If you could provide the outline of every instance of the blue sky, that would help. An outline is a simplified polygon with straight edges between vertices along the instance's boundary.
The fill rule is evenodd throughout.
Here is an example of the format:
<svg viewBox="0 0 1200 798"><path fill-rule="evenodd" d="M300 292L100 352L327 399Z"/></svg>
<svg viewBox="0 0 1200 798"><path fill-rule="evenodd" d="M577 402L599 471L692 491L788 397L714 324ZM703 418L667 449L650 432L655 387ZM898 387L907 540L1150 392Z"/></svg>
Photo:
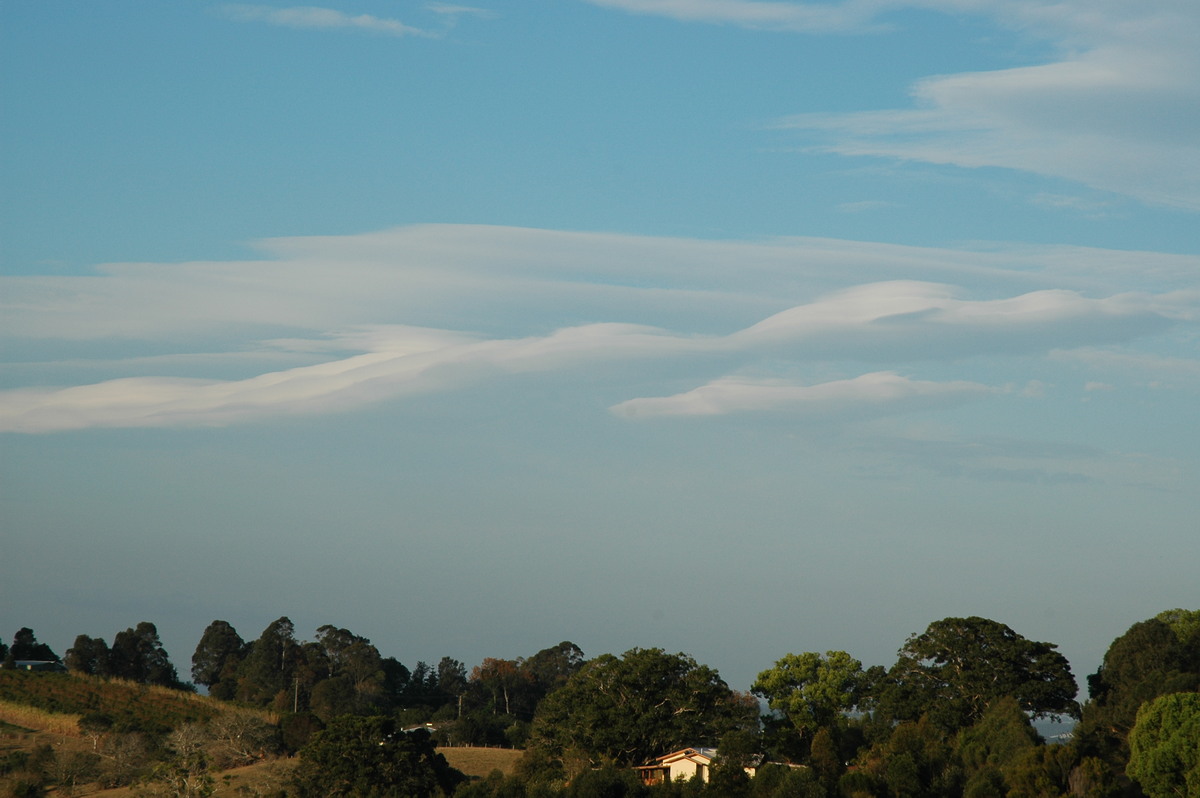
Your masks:
<svg viewBox="0 0 1200 798"><path fill-rule="evenodd" d="M285 613L307 637L325 622L349 628L405 662L523 656L570 638L590 655L648 645L692 653L742 689L784 653L844 649L868 664L889 664L906 636L945 616L984 615L1062 647L1082 683L1114 636L1163 609L1198 606L1200 212L1200 8L1183 0L1125 3L1090 0L852 0L812 4L742 0L557 0L461 5L366 0L317 5L47 1L0 8L0 471L2 635L28 625L60 652L80 633L105 637L145 619L155 622L182 673L206 624L227 619L248 639Z"/></svg>

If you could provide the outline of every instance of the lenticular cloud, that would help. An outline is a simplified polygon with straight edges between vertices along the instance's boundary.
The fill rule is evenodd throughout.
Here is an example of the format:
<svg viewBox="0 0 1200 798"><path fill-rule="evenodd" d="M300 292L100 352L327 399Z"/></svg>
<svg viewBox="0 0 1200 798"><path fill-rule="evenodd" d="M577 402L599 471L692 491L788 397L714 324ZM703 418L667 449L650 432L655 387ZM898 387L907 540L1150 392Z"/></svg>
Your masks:
<svg viewBox="0 0 1200 798"><path fill-rule="evenodd" d="M1200 318L1195 258L1062 248L996 254L805 239L759 242L714 242L485 227L423 226L355 236L271 241L266 248L273 258L232 263L132 264L105 267L94 276L55 278L0 277L0 339L14 346L43 341L50 352L72 347L105 355L21 364L21 375L54 374L0 393L0 431L33 433L93 428L229 425L288 415L338 413L416 395L455 391L502 376L554 372L588 376L579 386L602 380L615 416L626 418L754 412L821 413L837 407L881 414L988 395L991 385L1030 382L1034 374L989 375L995 358L1020 354L1025 365L1081 347L1127 345ZM672 371L671 387L654 396L665 369ZM1156 292L1128 290L1151 278ZM140 356L121 359L133 342ZM924 379L938 363L938 382Z"/></svg>
<svg viewBox="0 0 1200 798"><path fill-rule="evenodd" d="M797 414L833 416L921 409L977 398L993 392L988 386L966 381L943 383L908 379L893 372L872 372L855 378L812 385L795 384L780 380L736 377L724 377L688 392L666 397L631 399L609 408L616 415L630 419L676 416L712 416L740 412L784 411Z"/></svg>

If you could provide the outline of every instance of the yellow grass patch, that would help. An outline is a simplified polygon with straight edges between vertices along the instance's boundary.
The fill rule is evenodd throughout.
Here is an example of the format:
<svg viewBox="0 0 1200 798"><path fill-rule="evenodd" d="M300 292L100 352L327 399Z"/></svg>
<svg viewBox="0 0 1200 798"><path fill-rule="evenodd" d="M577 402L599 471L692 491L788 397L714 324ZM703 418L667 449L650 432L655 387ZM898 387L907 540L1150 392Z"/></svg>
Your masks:
<svg viewBox="0 0 1200 798"><path fill-rule="evenodd" d="M0 700L0 721L36 731L48 732L59 735L77 737L82 735L77 724L81 716L77 714L58 713L50 712L26 705Z"/></svg>
<svg viewBox="0 0 1200 798"><path fill-rule="evenodd" d="M473 747L444 747L437 749L446 759L451 766L472 777L485 777L495 770L499 770L506 776L512 774L516 763L524 753L522 750Z"/></svg>

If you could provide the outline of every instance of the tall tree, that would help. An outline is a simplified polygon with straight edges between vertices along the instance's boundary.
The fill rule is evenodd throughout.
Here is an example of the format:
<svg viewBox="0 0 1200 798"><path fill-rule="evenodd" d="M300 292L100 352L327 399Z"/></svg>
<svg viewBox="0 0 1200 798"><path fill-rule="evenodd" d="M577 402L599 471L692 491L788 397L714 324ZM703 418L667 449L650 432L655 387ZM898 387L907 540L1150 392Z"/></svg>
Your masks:
<svg viewBox="0 0 1200 798"><path fill-rule="evenodd" d="M332 675L346 677L362 700L367 701L379 694L384 675L382 671L382 658L376 648L368 639L331 625L324 625L317 630L317 642L323 647Z"/></svg>
<svg viewBox="0 0 1200 798"><path fill-rule="evenodd" d="M1023 710L1036 717L1079 716L1079 709L1074 699L1078 689L1068 663L1052 644L1028 640L1000 622L974 616L966 618L948 618L932 623L922 634L911 636L900 650L898 661L889 672L880 700L882 711L894 720L912 720L927 712L937 725L950 730L966 727L978 720L993 700L1011 695Z"/></svg>
<svg viewBox="0 0 1200 798"><path fill-rule="evenodd" d="M609 762L627 766L687 745L715 745L727 732L739 729L757 729L757 701L731 690L714 669L700 664L685 654L669 654L660 649L632 649L619 658L607 653L588 662L559 689L542 701L534 721L533 743L557 759L580 757L593 763Z"/></svg>
<svg viewBox="0 0 1200 798"><path fill-rule="evenodd" d="M134 628L127 629L117 634L110 651L110 671L113 676L147 684L154 684L171 687L183 687L177 673L160 641L156 627L152 622L142 621Z"/></svg>
<svg viewBox="0 0 1200 798"><path fill-rule="evenodd" d="M67 651L64 663L70 671L103 676L109 675L110 667L110 653L107 643L101 638L93 638L82 634L77 636L72 647Z"/></svg>
<svg viewBox="0 0 1200 798"><path fill-rule="evenodd" d="M462 714L462 699L468 687L468 679L465 667L462 662L447 656L443 656L437 666L437 687L439 692L455 703L457 716Z"/></svg>
<svg viewBox="0 0 1200 798"><path fill-rule="evenodd" d="M530 679L537 687L539 694L539 699L562 686L583 666L585 660L583 651L575 644L569 641L564 641L555 646L541 650L527 659L521 661L521 669L529 675Z"/></svg>
<svg viewBox="0 0 1200 798"><path fill-rule="evenodd" d="M236 686L236 668L244 657L247 649L246 644L231 624L223 620L215 620L205 629L192 657L192 677L195 682L209 688L210 695L224 699L232 699Z"/></svg>
<svg viewBox="0 0 1200 798"><path fill-rule="evenodd" d="M492 714L512 715L512 698L524 678L519 669L516 661L488 657L471 671L470 682L483 695L487 697L487 707Z"/></svg>
<svg viewBox="0 0 1200 798"><path fill-rule="evenodd" d="M290 707L292 703L289 699L293 689L292 679L300 653L292 621L284 615L267 626L259 638L251 644L249 652L238 670L238 699L250 703L265 705L277 700L282 704L281 708Z"/></svg>

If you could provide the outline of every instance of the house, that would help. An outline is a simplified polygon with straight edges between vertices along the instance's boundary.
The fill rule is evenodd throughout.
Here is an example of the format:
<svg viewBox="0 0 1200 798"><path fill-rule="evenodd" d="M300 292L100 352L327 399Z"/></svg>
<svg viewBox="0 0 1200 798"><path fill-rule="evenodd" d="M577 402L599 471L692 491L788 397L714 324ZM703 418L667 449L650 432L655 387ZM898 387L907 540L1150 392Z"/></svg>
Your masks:
<svg viewBox="0 0 1200 798"><path fill-rule="evenodd" d="M68 669L59 661L55 660L17 660L13 662L13 668L17 670L52 672L64 672Z"/></svg>
<svg viewBox="0 0 1200 798"><path fill-rule="evenodd" d="M680 779L687 780L696 777L707 783L710 767L717 753L717 749L710 747L690 747L664 755L636 768L644 784L650 785L673 781ZM745 768L748 775L754 777L757 767L750 766Z"/></svg>

